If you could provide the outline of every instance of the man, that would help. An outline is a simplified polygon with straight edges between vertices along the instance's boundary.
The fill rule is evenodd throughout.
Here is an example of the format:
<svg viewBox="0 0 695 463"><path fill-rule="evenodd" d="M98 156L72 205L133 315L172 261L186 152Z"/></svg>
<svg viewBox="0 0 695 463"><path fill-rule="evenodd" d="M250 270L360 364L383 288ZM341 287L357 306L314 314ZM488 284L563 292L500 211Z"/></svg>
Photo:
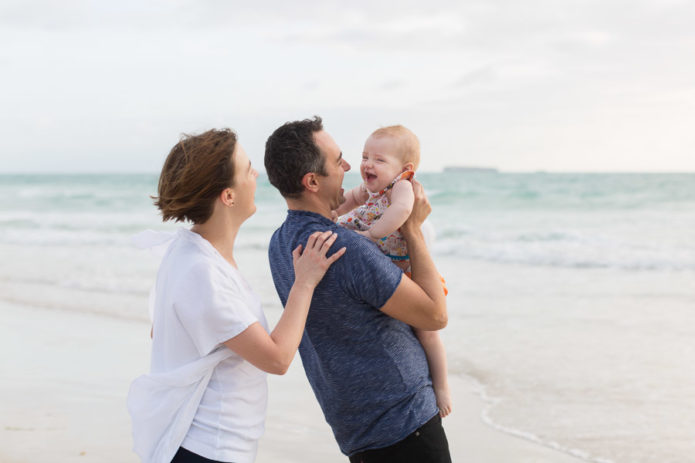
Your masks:
<svg viewBox="0 0 695 463"><path fill-rule="evenodd" d="M419 183L414 182L415 204L410 217L401 230L408 243L413 279L408 278L370 241L352 231L340 228L332 220L332 212L344 201L342 183L345 171L350 169L335 141L323 130L321 118L287 123L276 130L266 142L265 165L270 181L285 198L289 211L285 222L273 235L269 248L269 256L274 282L281 300L285 305L294 277L291 252L314 231L332 230L339 234L333 249L346 247L347 251L329 270L315 290L303 338L299 349L306 374L342 452L350 457L350 462L451 462L448 445L436 405L425 354L410 327L436 331L447 324L446 304L439 275L427 250L420 227L431 209Z"/></svg>

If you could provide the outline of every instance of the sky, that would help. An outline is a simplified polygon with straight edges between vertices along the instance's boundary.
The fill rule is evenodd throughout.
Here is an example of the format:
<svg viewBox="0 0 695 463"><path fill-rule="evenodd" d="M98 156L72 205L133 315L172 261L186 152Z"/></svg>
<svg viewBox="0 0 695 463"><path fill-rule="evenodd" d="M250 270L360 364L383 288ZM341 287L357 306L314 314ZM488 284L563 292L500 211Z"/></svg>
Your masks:
<svg viewBox="0 0 695 463"><path fill-rule="evenodd" d="M641 172L694 172L695 163L695 2L679 0L541 0L520 2L496 0L444 1L252 1L21 1L3 0L0 4L0 138L0 173L158 172L168 152L182 133L198 133L213 127L233 127L253 163L261 170L266 137L284 122L319 115L349 161L357 165L366 137L379 126L402 124L416 132L422 144L421 170L436 171L450 165L494 167L504 171Z"/></svg>

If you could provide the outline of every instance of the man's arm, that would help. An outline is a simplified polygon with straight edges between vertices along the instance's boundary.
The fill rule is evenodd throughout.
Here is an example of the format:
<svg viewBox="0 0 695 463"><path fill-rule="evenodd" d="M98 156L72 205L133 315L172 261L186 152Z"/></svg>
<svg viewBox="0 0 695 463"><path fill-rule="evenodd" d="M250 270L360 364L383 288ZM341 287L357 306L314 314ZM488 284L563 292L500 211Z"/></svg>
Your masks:
<svg viewBox="0 0 695 463"><path fill-rule="evenodd" d="M400 229L407 242L412 274L412 278L402 278L394 293L380 310L386 314L419 329L432 331L441 329L446 326L448 319L445 295L443 291L440 276L427 249L421 229L422 224L431 211L431 207L425 195L421 184L413 179L414 205L410 216Z"/></svg>

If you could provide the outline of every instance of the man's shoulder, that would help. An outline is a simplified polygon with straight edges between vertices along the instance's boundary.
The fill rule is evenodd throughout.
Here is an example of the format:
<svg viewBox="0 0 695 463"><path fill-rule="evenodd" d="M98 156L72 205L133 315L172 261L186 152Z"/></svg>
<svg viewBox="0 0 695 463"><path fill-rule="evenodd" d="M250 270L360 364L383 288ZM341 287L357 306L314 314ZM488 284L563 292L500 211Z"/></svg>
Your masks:
<svg viewBox="0 0 695 463"><path fill-rule="evenodd" d="M342 241L346 245L364 244L361 236L328 220L317 220L317 218L311 215L302 215L298 214L285 220L278 229L276 229L271 238L271 243L278 245L282 244L286 245L298 244L305 244L306 239L314 232L320 232L331 231L338 234L338 241ZM333 247L337 246L338 242L336 242Z"/></svg>
<svg viewBox="0 0 695 463"><path fill-rule="evenodd" d="M334 246L339 248L344 246L354 253L382 256L387 259L374 242L350 229L335 225L336 226L334 231L339 235Z"/></svg>
<svg viewBox="0 0 695 463"><path fill-rule="evenodd" d="M345 246L348 252L336 263L351 261L355 259L362 260L366 257L375 256L368 261L382 258L389 261L374 243L367 238L337 224L326 220L320 220L310 215L297 214L285 220L273 234L270 241L269 252L272 261L278 251L292 250L300 244L305 245L307 240L312 233L330 231L334 232L338 235L336 241L332 246L332 250L336 251Z"/></svg>
<svg viewBox="0 0 695 463"><path fill-rule="evenodd" d="M286 218L280 226L273 234L273 239L278 237L291 235L293 236L306 231L310 233L319 229L326 229L327 225L329 227L334 224L328 220L322 218L316 214L305 211L299 211L291 210Z"/></svg>

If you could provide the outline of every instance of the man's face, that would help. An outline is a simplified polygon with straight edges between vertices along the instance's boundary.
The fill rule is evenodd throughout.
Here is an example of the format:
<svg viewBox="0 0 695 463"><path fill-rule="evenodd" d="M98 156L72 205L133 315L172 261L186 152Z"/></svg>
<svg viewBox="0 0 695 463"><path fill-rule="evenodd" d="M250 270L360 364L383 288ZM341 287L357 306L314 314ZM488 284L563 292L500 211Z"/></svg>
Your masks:
<svg viewBox="0 0 695 463"><path fill-rule="evenodd" d="M350 165L343 158L341 150L331 136L325 131L314 132L314 140L324 159L325 165L326 177L319 176L321 182L319 191L321 196L332 211L336 209L345 201L342 185L344 173L350 169Z"/></svg>

